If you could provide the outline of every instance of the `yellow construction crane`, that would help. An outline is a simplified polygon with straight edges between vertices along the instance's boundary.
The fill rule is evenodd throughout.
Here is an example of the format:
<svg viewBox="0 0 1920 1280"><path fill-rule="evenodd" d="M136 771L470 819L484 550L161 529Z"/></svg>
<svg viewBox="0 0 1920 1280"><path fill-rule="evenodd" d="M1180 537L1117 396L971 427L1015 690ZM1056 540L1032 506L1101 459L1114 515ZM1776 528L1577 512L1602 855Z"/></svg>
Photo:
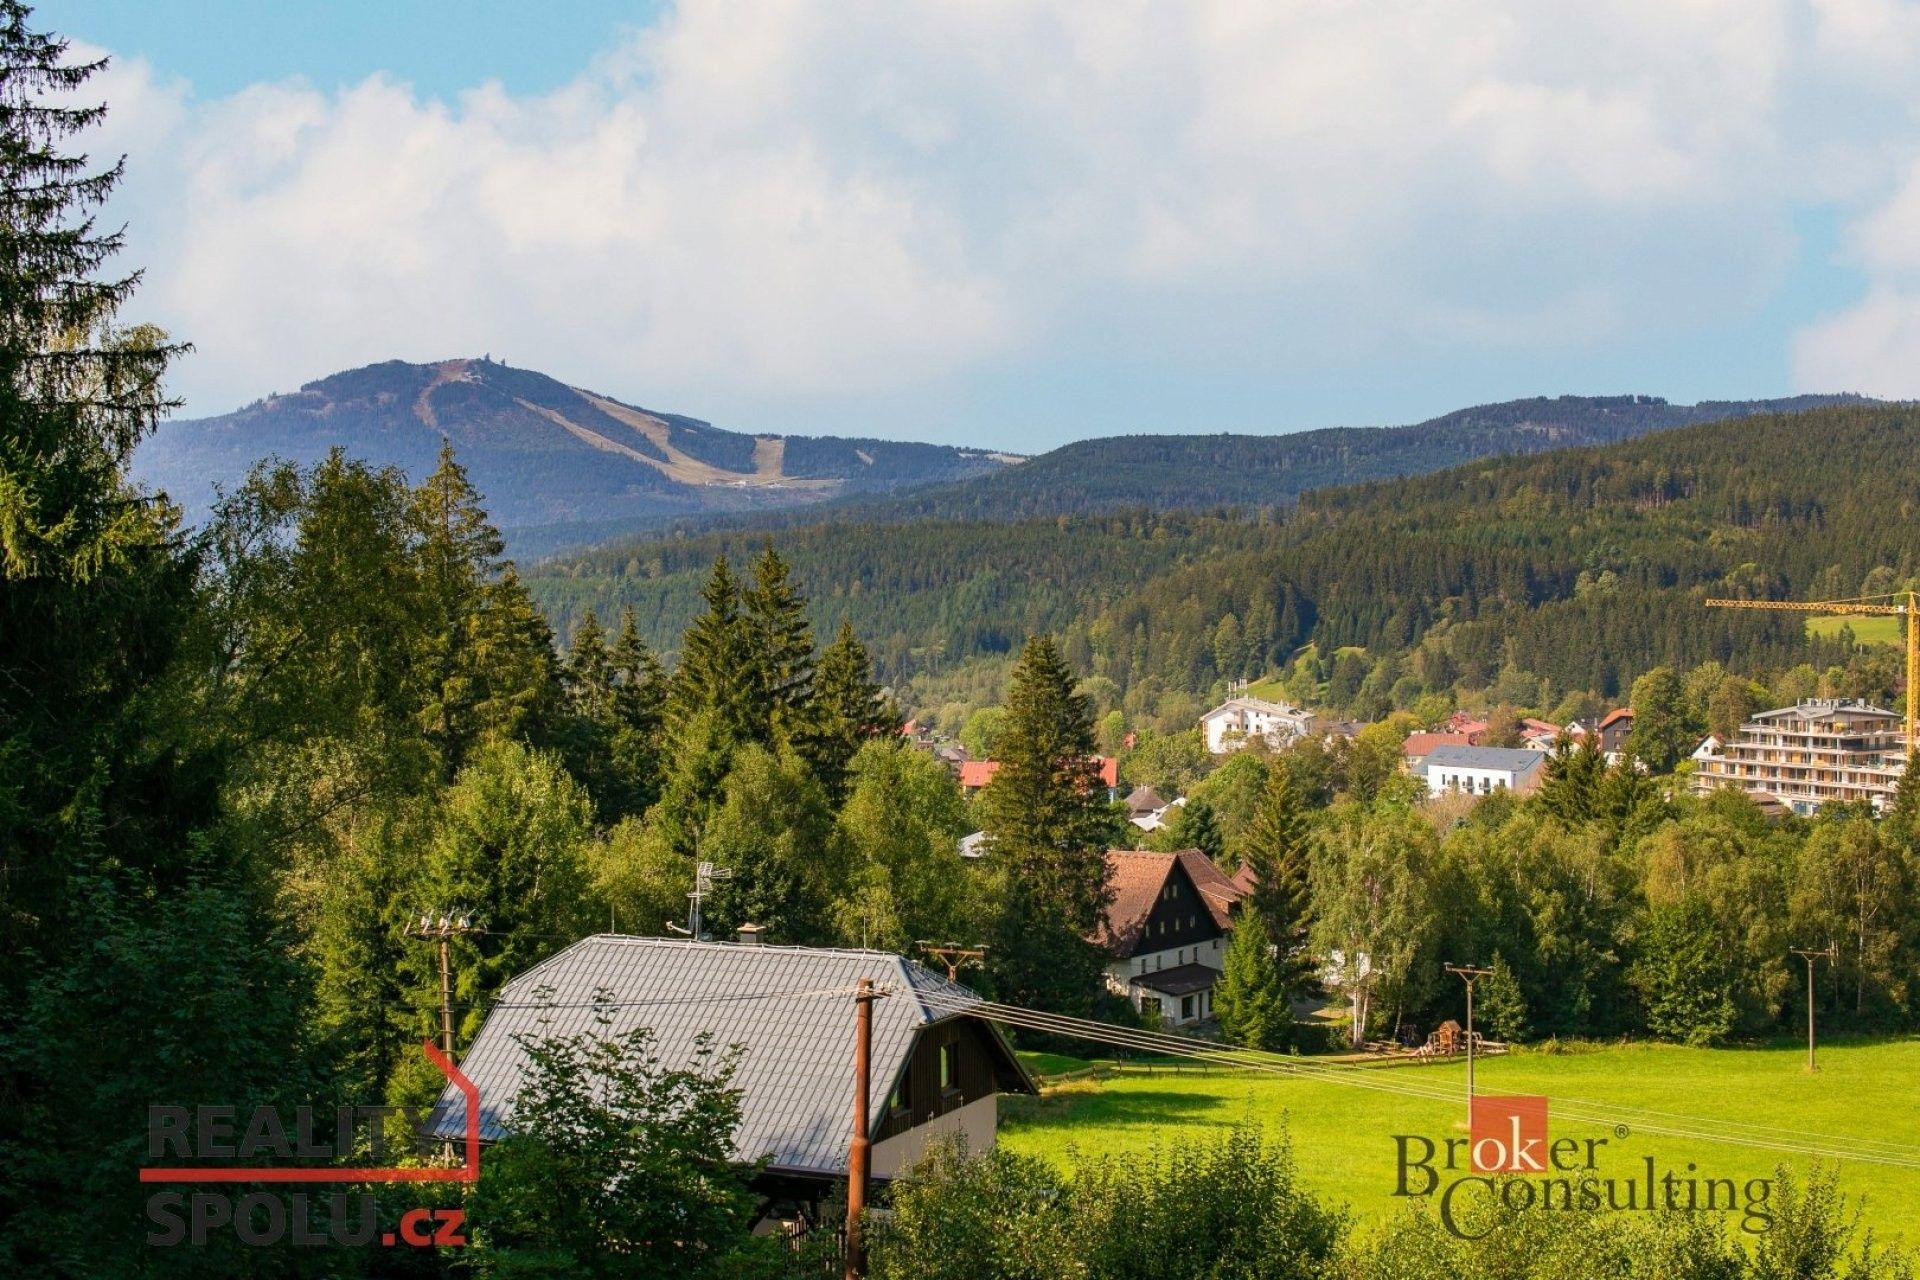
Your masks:
<svg viewBox="0 0 1920 1280"><path fill-rule="evenodd" d="M1906 652L1905 736L1909 755L1920 749L1920 593L1908 591L1889 595L1818 602L1801 602L1737 599L1706 599L1705 604L1710 607L1798 612L1831 615L1899 616L1905 618L1904 633Z"/></svg>

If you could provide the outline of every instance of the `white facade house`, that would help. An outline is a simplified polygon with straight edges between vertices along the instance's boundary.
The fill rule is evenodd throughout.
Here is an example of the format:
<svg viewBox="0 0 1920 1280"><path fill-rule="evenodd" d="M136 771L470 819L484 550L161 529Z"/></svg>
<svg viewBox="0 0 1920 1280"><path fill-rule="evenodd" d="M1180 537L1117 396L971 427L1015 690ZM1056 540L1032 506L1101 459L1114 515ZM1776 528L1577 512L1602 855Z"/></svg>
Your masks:
<svg viewBox="0 0 1920 1280"><path fill-rule="evenodd" d="M1802 816L1811 816L1827 803L1866 801L1879 811L1891 803L1906 764L1906 743L1900 714L1871 705L1836 700L1814 700L1755 714L1726 743L1696 751L1692 788L1697 795L1728 787L1759 798L1773 798Z"/></svg>
<svg viewBox="0 0 1920 1280"><path fill-rule="evenodd" d="M1263 738L1271 749L1280 749L1312 732L1314 725L1313 713L1286 704L1245 697L1234 697L1201 716L1200 722L1209 752L1216 755L1230 753L1256 737Z"/></svg>
<svg viewBox="0 0 1920 1280"><path fill-rule="evenodd" d="M1108 884L1114 895L1100 930L1092 939L1107 950L1106 988L1167 1025L1188 1025L1213 1016L1213 990L1221 975L1234 906L1245 894L1196 848L1170 853L1112 849L1107 854Z"/></svg>
<svg viewBox="0 0 1920 1280"><path fill-rule="evenodd" d="M1534 790L1543 774L1547 754L1536 750L1445 745L1436 748L1426 756L1422 765L1430 794L1436 796L1452 792L1485 796L1502 789L1522 794Z"/></svg>

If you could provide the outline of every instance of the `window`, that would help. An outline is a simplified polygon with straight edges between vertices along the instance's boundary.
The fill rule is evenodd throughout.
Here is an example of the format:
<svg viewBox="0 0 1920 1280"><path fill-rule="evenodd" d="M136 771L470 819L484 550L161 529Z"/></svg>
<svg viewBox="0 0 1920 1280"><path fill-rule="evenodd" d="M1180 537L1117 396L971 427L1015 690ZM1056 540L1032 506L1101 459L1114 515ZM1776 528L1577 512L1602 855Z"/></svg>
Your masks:
<svg viewBox="0 0 1920 1280"><path fill-rule="evenodd" d="M1194 997L1190 995L1182 997L1181 1006L1181 1015L1182 1019L1191 1019L1194 1015Z"/></svg>
<svg viewBox="0 0 1920 1280"><path fill-rule="evenodd" d="M888 1108L892 1111L906 1111L910 1110L909 1078L904 1075L891 1094Z"/></svg>
<svg viewBox="0 0 1920 1280"><path fill-rule="evenodd" d="M958 1090L958 1076L959 1046L958 1042L949 1042L941 1046L939 1056L939 1072L940 1086L943 1091Z"/></svg>

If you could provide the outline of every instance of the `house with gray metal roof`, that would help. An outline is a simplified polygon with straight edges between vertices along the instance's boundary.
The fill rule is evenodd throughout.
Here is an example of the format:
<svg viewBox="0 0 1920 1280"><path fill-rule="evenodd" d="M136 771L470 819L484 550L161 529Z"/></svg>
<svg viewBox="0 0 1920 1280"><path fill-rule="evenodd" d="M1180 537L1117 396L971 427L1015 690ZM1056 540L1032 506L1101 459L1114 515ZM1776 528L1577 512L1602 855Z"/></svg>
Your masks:
<svg viewBox="0 0 1920 1280"><path fill-rule="evenodd" d="M1545 753L1523 748L1500 748L1447 744L1434 747L1424 758L1418 770L1426 776L1430 795L1441 795L1449 791L1484 796L1501 789L1523 794L1534 789L1544 775Z"/></svg>
<svg viewBox="0 0 1920 1280"><path fill-rule="evenodd" d="M704 1032L718 1050L738 1045L740 1057L733 1083L742 1093L742 1115L733 1156L743 1162L767 1159L763 1188L786 1199L816 1198L825 1185L846 1175L853 1103L857 983L867 977L885 994L873 1007L870 1105L873 1177L888 1180L913 1163L936 1137L956 1135L977 1151L995 1141L998 1093L1036 1093L1034 1083L996 1026L965 1012L979 998L966 988L897 955L882 952L602 935L576 943L505 984L460 1067L479 1089L483 1142L507 1136L528 1063L520 1038L559 1038L590 1031L615 1037L641 1026L653 1032L653 1050L668 1069L692 1065ZM442 1095L431 1137L453 1139L465 1131L464 1100L451 1088Z"/></svg>

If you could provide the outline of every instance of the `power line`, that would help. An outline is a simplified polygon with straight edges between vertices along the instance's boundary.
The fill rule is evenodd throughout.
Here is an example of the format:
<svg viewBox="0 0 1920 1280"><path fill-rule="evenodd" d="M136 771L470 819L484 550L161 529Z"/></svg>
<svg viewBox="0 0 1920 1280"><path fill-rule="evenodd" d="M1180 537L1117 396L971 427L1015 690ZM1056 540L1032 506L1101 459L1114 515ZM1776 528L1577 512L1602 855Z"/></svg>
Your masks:
<svg viewBox="0 0 1920 1280"><path fill-rule="evenodd" d="M1458 1097L1450 1090L1380 1079L1377 1069L1341 1064L1314 1064L1263 1051L1226 1048L1188 1037L1116 1027L1104 1023L938 993L922 993L930 1007L1085 1040L1208 1061L1224 1067L1307 1078L1442 1103ZM1556 1115L1563 1119L1613 1128L1630 1121L1639 1132L1815 1157L1920 1170L1920 1148L1804 1131L1790 1131L1813 1141L1789 1141L1768 1135L1763 1127L1696 1116L1569 1099L1550 1100ZM1376 1078L1357 1078L1363 1073Z"/></svg>

